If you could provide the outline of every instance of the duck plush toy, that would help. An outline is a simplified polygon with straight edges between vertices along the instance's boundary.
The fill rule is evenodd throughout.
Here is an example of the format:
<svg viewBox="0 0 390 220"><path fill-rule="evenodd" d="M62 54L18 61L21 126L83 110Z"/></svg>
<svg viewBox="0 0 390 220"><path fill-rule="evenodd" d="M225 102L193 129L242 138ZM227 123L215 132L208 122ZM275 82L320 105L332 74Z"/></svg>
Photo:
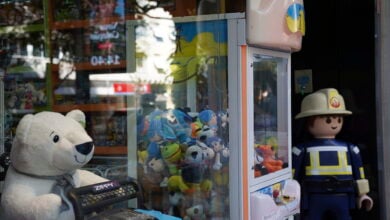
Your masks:
<svg viewBox="0 0 390 220"><path fill-rule="evenodd" d="M94 151L94 146L91 138L84 129L85 123L85 116L83 112L79 110L74 110L64 115L59 113L46 111L34 114L27 114L20 121L17 127L10 154L11 164L7 172L1 199L1 219L64 220L62 219L71 220L75 219L73 208L66 195L67 190L73 187L78 187L97 183L107 181L106 179L85 170L79 169L89 162L93 155Z"/></svg>

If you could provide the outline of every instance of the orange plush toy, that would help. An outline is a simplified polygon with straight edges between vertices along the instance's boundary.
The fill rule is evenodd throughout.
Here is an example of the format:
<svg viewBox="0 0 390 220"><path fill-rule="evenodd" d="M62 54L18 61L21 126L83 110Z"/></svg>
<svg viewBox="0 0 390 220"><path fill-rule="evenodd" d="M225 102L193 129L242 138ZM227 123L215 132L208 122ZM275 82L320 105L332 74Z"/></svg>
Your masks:
<svg viewBox="0 0 390 220"><path fill-rule="evenodd" d="M269 145L260 145L256 148L259 148L262 154L264 161L263 160L263 165L267 170L269 172L274 172L282 169L283 163L283 161L275 158L275 153L271 146Z"/></svg>

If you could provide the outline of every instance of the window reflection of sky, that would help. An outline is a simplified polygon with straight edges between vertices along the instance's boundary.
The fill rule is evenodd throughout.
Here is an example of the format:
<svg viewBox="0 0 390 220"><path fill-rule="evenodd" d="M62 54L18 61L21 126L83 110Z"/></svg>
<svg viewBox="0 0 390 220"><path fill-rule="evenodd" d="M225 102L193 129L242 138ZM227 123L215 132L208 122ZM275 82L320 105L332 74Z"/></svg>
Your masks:
<svg viewBox="0 0 390 220"><path fill-rule="evenodd" d="M222 42L227 42L227 22L224 20L211 20L213 21L192 22L176 23L176 28L181 37L183 37L187 42L191 42L199 33L206 32L212 33L213 37L214 35L214 40L219 43Z"/></svg>

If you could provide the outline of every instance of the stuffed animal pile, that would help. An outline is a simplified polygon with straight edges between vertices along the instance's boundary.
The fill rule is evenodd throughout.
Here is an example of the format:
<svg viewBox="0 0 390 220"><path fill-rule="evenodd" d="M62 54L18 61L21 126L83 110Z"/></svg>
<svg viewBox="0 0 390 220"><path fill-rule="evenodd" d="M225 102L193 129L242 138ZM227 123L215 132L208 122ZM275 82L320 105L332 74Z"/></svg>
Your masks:
<svg viewBox="0 0 390 220"><path fill-rule="evenodd" d="M79 110L74 110L64 115L59 113L46 111L38 113L25 115L20 121L17 127L16 132L11 150L11 164L7 172L1 199L1 219L7 219L14 220L19 219L52 220L72 220L75 218L73 208L68 199L64 196L68 187L78 187L105 181L107 180L88 171L80 169L89 162L93 155L94 147L92 140L84 128L85 124L85 116L83 112Z"/></svg>
<svg viewBox="0 0 390 220"><path fill-rule="evenodd" d="M139 137L143 143L139 145L139 163L138 175L144 194L144 205L149 209L155 209L188 220L219 218L227 218L227 211L229 205L228 190L228 165L230 153L227 141L228 118L227 112L220 112L216 113L210 109L205 109L199 112L189 112L179 109L157 109L139 120L140 130Z"/></svg>

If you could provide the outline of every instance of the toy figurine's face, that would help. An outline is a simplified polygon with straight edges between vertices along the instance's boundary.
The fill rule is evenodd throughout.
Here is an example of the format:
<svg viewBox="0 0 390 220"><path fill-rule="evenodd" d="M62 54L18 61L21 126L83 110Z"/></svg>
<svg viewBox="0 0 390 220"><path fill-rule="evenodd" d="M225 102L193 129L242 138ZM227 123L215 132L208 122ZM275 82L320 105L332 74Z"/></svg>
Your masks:
<svg viewBox="0 0 390 220"><path fill-rule="evenodd" d="M340 131L342 127L343 123L343 116L341 115L324 115L322 116L314 116L308 127L309 127L309 132L316 138L335 138L335 137Z"/></svg>

